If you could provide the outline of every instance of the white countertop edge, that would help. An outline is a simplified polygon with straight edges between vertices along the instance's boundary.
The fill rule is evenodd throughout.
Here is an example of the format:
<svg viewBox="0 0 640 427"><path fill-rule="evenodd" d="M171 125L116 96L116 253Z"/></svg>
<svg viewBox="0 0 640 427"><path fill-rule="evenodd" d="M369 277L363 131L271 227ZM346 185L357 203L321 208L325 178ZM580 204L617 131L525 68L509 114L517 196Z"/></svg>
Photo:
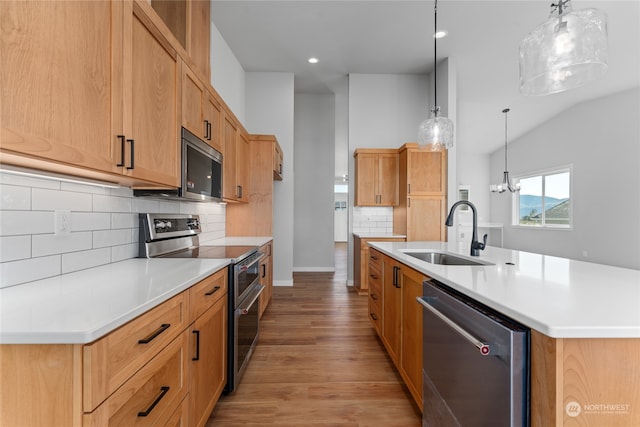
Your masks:
<svg viewBox="0 0 640 427"><path fill-rule="evenodd" d="M552 338L640 338L640 311L637 326L622 325L618 326L609 326L590 324L585 324L581 326L570 326L554 325L541 319L529 316L495 300L491 299L480 293L459 284L442 274L437 269L441 266L436 266L404 254L395 248L399 245L386 242L370 242L371 246L400 262L409 266L438 281L501 313L526 326ZM473 258L466 252L452 250L446 242L406 242L404 245L416 252L427 250L442 250L455 253L466 258ZM481 255L478 260L491 262L495 265L479 266L459 266L455 268L475 269L480 272L487 268L493 268L497 264L506 260L495 260ZM567 260L580 264L589 264L593 266L598 266L605 270L630 270L617 267ZM521 252L497 248L506 253L516 253ZM425 244L424 248L418 249L421 243Z"/></svg>
<svg viewBox="0 0 640 427"><path fill-rule="evenodd" d="M201 241L199 245L206 246L220 246L224 245L233 246L255 246L259 247L273 240L273 236L228 236L224 237L206 241Z"/></svg>

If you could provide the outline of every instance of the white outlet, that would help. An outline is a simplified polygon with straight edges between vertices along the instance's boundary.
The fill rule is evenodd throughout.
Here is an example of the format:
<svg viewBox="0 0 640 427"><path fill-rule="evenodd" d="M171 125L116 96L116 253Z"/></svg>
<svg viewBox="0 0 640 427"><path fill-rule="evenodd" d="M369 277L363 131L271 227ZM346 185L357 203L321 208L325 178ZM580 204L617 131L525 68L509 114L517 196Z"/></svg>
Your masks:
<svg viewBox="0 0 640 427"><path fill-rule="evenodd" d="M55 210L55 235L59 236L63 236L71 234L71 215L70 211Z"/></svg>
<svg viewBox="0 0 640 427"><path fill-rule="evenodd" d="M582 253L583 257L587 257L588 255L587 250L583 250Z"/></svg>

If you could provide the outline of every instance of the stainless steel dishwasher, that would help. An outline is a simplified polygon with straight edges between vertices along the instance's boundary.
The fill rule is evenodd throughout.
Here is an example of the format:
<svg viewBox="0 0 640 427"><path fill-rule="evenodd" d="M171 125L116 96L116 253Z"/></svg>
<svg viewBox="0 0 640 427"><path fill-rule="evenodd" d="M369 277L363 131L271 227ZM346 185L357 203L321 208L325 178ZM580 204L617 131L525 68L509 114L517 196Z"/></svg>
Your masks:
<svg viewBox="0 0 640 427"><path fill-rule="evenodd" d="M423 282L423 296L417 299L423 308L423 427L442 427L457 426L470 427L529 426L529 329L435 280Z"/></svg>

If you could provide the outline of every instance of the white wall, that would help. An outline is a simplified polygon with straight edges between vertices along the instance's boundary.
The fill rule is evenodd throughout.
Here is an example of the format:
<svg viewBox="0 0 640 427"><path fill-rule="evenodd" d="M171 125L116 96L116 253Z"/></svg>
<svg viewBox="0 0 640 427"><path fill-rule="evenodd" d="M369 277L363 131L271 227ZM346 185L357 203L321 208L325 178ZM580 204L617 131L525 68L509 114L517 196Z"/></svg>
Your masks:
<svg viewBox="0 0 640 427"><path fill-rule="evenodd" d="M296 94L295 99L294 117L295 127L294 136L295 142L294 165L296 177L294 187L294 271L334 271L334 192L335 170L335 99L334 95L310 94Z"/></svg>
<svg viewBox="0 0 640 427"><path fill-rule="evenodd" d="M128 188L113 189L62 182L58 180L31 178L0 173L0 276L0 288L120 261L138 256L138 213L180 213L199 214L202 222L203 232L200 236L201 243L225 236L225 205L212 203L172 202L133 197L132 190ZM71 234L62 236L54 235L55 210L71 211Z"/></svg>
<svg viewBox="0 0 640 427"><path fill-rule="evenodd" d="M210 55L211 73L211 83L241 123L246 123L245 104L245 72L215 25L211 22L211 51Z"/></svg>
<svg viewBox="0 0 640 427"><path fill-rule="evenodd" d="M562 113L511 143L508 150L510 174L515 175L572 164L573 230L533 230L511 226L511 196L491 194L491 220L505 223L504 241L507 248L522 250L631 268L640 269L640 192L637 188L640 184L640 89L636 88L580 104ZM491 157L491 182L500 182L504 165L504 150L497 150Z"/></svg>
<svg viewBox="0 0 640 427"><path fill-rule="evenodd" d="M356 148L362 147L373 148L397 148L407 142L413 142L417 140L418 125L428 116L429 108L428 104L429 80L427 75L409 75L349 74L349 130L348 134L349 144L348 154L350 177L354 177L354 167L353 154ZM375 212L368 209L364 213L361 209L355 208L351 210L350 229L355 222L361 227L365 227L366 219L361 216L380 217ZM353 259L352 236L349 232L348 269L348 277L352 281L353 273ZM354 179L350 179L349 188L349 206L354 207ZM384 207L371 209L381 209L380 214L385 215Z"/></svg>
<svg viewBox="0 0 640 427"><path fill-rule="evenodd" d="M290 73L246 73L246 113L247 119L244 124L249 133L272 134L276 136L284 154L283 167L283 180L274 182L274 223L273 227L274 247L274 285L292 285L293 258L294 244L294 188L294 75Z"/></svg>

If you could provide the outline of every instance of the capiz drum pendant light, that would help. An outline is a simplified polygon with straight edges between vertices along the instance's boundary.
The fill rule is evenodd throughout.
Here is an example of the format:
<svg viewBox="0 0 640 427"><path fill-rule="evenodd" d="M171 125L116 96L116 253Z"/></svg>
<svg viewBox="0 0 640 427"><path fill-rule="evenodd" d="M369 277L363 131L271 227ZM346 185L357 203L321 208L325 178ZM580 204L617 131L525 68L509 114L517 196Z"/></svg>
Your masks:
<svg viewBox="0 0 640 427"><path fill-rule="evenodd" d="M449 118L440 116L440 108L437 104L437 39L436 34L437 30L437 0L435 0L434 7L434 100L434 106L431 110L430 117L419 125L418 140L418 145L422 147L429 145L431 149L435 151L453 147L453 122Z"/></svg>
<svg viewBox="0 0 640 427"><path fill-rule="evenodd" d="M519 60L520 70L520 92L525 95L546 95L564 91L581 86L603 75L607 69L607 20L605 12L595 9L583 9L575 12L571 10L570 0L558 0L558 4L552 4L550 18L526 36L520 46Z"/></svg>

